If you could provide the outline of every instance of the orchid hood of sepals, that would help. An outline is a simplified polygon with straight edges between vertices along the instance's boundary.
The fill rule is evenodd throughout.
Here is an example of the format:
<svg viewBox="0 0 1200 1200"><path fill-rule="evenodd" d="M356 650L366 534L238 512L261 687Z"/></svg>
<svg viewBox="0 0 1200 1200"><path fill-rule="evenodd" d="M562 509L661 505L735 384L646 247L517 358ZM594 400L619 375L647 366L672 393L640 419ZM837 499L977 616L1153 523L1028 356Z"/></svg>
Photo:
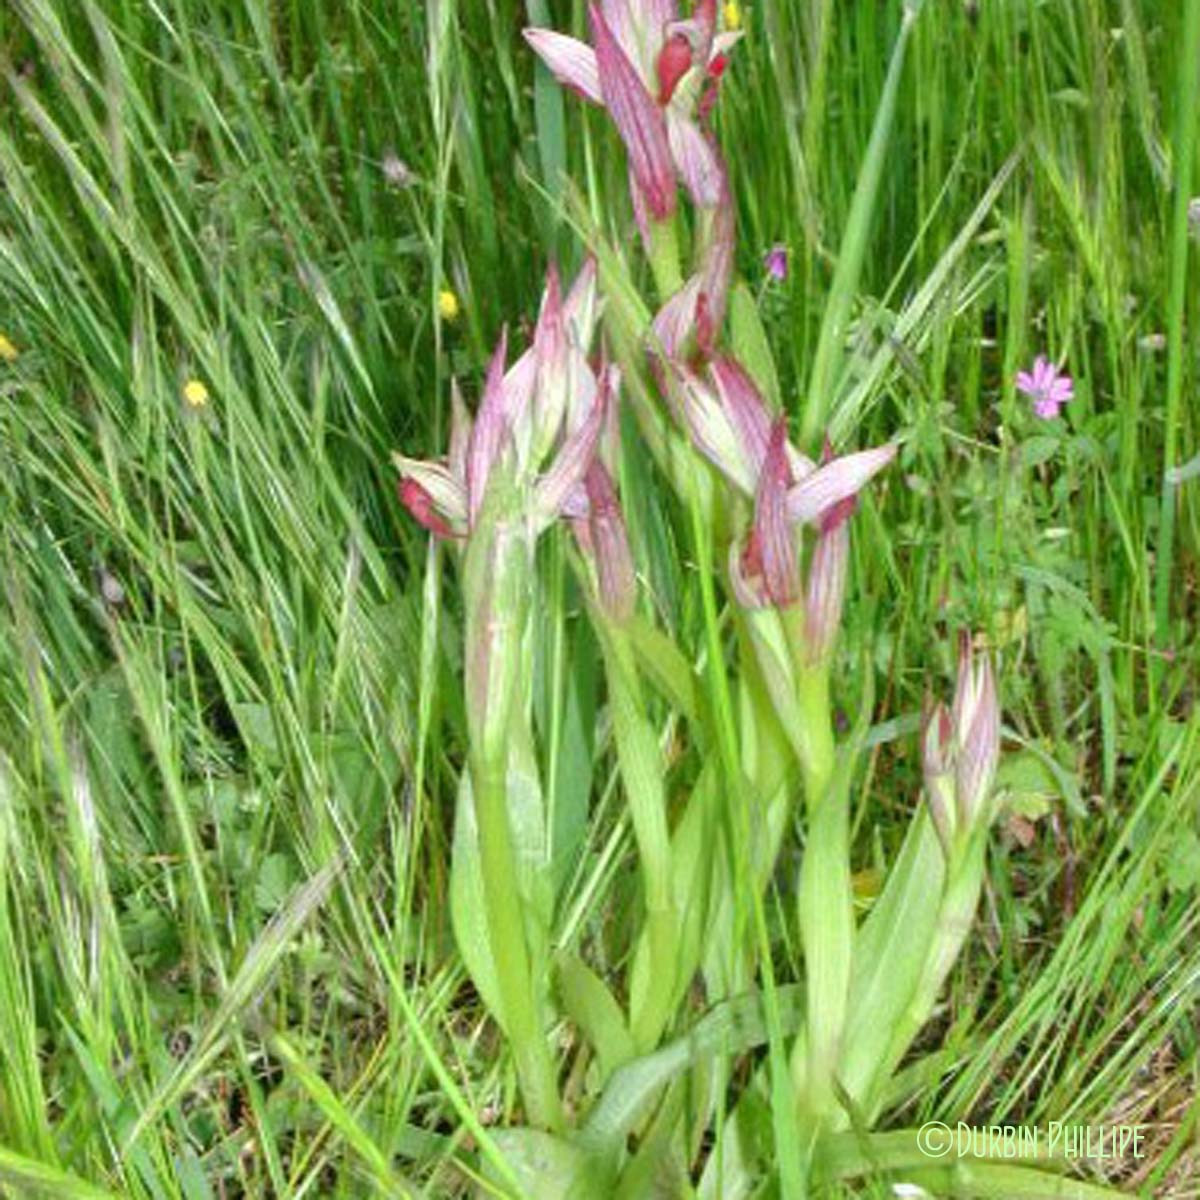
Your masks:
<svg viewBox="0 0 1200 1200"><path fill-rule="evenodd" d="M745 496L755 497L766 457L771 425L770 414L751 377L734 358L718 355L701 376L683 370L680 390L683 422L699 451ZM894 443L829 459L818 466L788 441L784 447L792 480L787 493L787 516L792 522L814 524L838 503L858 494L870 479L892 461L898 449Z"/></svg>
<svg viewBox="0 0 1200 1200"><path fill-rule="evenodd" d="M713 105L730 49L741 35L735 32L716 33L716 0L698 0L690 19L681 19L677 0L601 0L588 6L594 46L544 28L527 28L523 36L559 81L588 100L607 108L628 151L635 188L635 208L641 200L652 218L662 219L674 212L676 176L684 181L696 205L710 208L719 202L719 166L714 148L699 126Z"/></svg>
<svg viewBox="0 0 1200 1200"><path fill-rule="evenodd" d="M856 497L851 496L835 504L821 516L817 523L818 533L809 565L805 606L805 638L810 664L815 665L827 660L832 650L841 621L845 595L849 555L849 520L857 505Z"/></svg>
<svg viewBox="0 0 1200 1200"><path fill-rule="evenodd" d="M452 414L449 452L445 460L418 460L395 454L401 501L419 523L442 539L466 539L478 522L490 482L499 465L511 460L514 490L521 497L527 524L535 535L561 512L567 496L583 478L606 420L606 400L586 359L596 320L595 265L589 259L567 297L562 299L556 274L550 274L533 345L506 371L507 334L502 334L488 368L482 399L473 422L454 384L452 388ZM547 470L539 475L539 468L556 444L560 448Z"/></svg>

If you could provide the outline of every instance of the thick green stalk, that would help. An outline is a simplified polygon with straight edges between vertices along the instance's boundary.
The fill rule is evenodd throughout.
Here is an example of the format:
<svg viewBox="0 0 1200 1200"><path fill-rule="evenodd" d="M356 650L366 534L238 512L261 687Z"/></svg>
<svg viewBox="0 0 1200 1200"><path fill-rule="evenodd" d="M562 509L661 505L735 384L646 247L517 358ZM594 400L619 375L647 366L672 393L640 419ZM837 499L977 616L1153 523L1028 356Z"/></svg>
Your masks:
<svg viewBox="0 0 1200 1200"><path fill-rule="evenodd" d="M829 694L829 675L827 666L799 668L797 694L804 735L804 754L801 761L804 783L806 803L811 811L825 796L835 765L835 750Z"/></svg>
<svg viewBox="0 0 1200 1200"><path fill-rule="evenodd" d="M808 753L802 762L809 827L800 881L799 922L804 951L807 998L806 1039L793 1049L793 1078L799 1085L803 1077L805 1108L818 1120L833 1115L836 1103L833 1082L841 1045L851 973L854 927L849 855L849 809L846 800L846 779L834 781L835 761L826 667L802 668L798 679L798 697L806 733Z"/></svg>
<svg viewBox="0 0 1200 1200"><path fill-rule="evenodd" d="M506 766L503 755L489 759L472 756L471 768L484 890L487 906L487 925L503 1007L504 1025L513 1049L529 1123L555 1132L564 1126L555 1073L534 988L519 892L514 883L516 876L507 809Z"/></svg>
<svg viewBox="0 0 1200 1200"><path fill-rule="evenodd" d="M631 1027L637 1048L643 1052L655 1046L669 1018L675 995L680 925L673 901L671 851L663 783L665 772L655 733L645 713L639 692L631 648L618 626L601 623L601 644L604 652L614 736L620 770L638 847L646 904L646 934L654 969L637 977L645 985L631 994Z"/></svg>
<svg viewBox="0 0 1200 1200"><path fill-rule="evenodd" d="M840 788L832 788L810 811L809 828L800 881L799 916L804 953L807 1000L805 1098L807 1108L814 1117L832 1116L836 1104L833 1081L840 1052L851 973L854 930L852 892L849 865L849 810ZM793 1077L800 1082L797 1058L800 1052L799 1042L793 1058Z"/></svg>
<svg viewBox="0 0 1200 1200"><path fill-rule="evenodd" d="M1164 435L1164 478L1162 486L1159 543L1156 555L1155 603L1155 637L1160 648L1167 645L1177 484L1166 475L1175 467L1177 430L1179 425L1184 365L1183 337L1188 237L1188 207L1194 168L1196 128L1200 113L1200 0L1186 0L1183 34L1179 49L1178 107L1174 155L1174 185L1170 253L1170 285L1167 320L1168 370Z"/></svg>
<svg viewBox="0 0 1200 1200"><path fill-rule="evenodd" d="M677 292L683 284L681 272L676 217L661 221L652 221L650 225L650 237L649 260L660 302L664 302Z"/></svg>

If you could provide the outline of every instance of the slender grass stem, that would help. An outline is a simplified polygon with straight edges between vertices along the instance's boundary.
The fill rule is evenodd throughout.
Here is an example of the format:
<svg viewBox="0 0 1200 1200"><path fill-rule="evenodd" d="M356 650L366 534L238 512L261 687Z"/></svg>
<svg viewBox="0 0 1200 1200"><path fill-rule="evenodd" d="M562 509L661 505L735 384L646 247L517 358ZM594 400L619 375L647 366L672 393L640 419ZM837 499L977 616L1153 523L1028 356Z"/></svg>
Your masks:
<svg viewBox="0 0 1200 1200"><path fill-rule="evenodd" d="M1174 546L1177 485L1166 476L1176 465L1179 420L1184 371L1184 316L1188 245L1188 210L1195 167L1196 126L1200 116L1200 0L1186 0L1183 29L1180 43L1176 99L1178 107L1174 154L1174 182L1170 240L1170 277L1167 319L1168 371L1163 452L1163 479L1161 489L1159 540L1156 556L1155 591L1155 636L1160 648L1166 648L1169 640L1169 615Z"/></svg>

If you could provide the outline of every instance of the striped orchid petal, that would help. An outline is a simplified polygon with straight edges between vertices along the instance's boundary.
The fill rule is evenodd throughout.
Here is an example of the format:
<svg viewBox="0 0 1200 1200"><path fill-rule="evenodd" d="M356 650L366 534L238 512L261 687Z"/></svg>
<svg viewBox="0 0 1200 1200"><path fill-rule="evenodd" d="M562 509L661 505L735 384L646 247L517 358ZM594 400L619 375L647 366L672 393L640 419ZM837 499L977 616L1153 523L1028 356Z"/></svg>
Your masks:
<svg viewBox="0 0 1200 1200"><path fill-rule="evenodd" d="M542 60L558 81L593 103L603 105L595 51L585 43L549 29L527 28L523 32L526 41Z"/></svg>
<svg viewBox="0 0 1200 1200"><path fill-rule="evenodd" d="M488 478L499 454L504 437L510 426L505 409L506 390L504 369L507 351L507 328L502 333L489 367L483 397L477 415L467 452L465 473L469 521L473 525L481 508Z"/></svg>
<svg viewBox="0 0 1200 1200"><path fill-rule="evenodd" d="M735 360L725 355L718 355L710 365L710 373L720 398L722 408L738 437L743 457L756 476L762 470L771 437L771 421L765 404L751 378Z"/></svg>
<svg viewBox="0 0 1200 1200"><path fill-rule="evenodd" d="M855 500L851 497L834 505L820 522L820 529L809 566L805 613L805 638L811 661L820 662L828 657L840 626L845 594L849 554L849 518L855 506Z"/></svg>
<svg viewBox="0 0 1200 1200"><path fill-rule="evenodd" d="M715 147L695 122L675 106L668 106L665 110L668 137L671 153L678 172L695 204L702 209L714 209L721 203L726 191L723 170Z"/></svg>
<svg viewBox="0 0 1200 1200"><path fill-rule="evenodd" d="M633 614L636 595L635 571L624 518L612 479L600 460L595 459L585 475L585 486L588 503L588 537L595 564L598 588L602 608L614 620L624 620Z"/></svg>
<svg viewBox="0 0 1200 1200"><path fill-rule="evenodd" d="M602 96L628 152L630 168L650 215L657 220L665 220L674 214L676 203L676 183L665 121L637 70L616 39L601 9L594 2L590 8Z"/></svg>
<svg viewBox="0 0 1200 1200"><path fill-rule="evenodd" d="M837 458L819 467L791 488L788 497L788 513L793 521L811 523L840 501L857 494L870 479L892 461L897 451L895 443Z"/></svg>
<svg viewBox="0 0 1200 1200"><path fill-rule="evenodd" d="M582 482L595 455L597 444L605 423L606 395L600 392L587 418L579 428L568 436L548 471L537 482L534 492L534 529L539 532L561 514L576 488Z"/></svg>
<svg viewBox="0 0 1200 1200"><path fill-rule="evenodd" d="M570 384L572 350L567 334L561 290L557 268L550 267L533 345L536 362L536 382L531 405L533 462L537 463L548 453L559 433L566 409Z"/></svg>
<svg viewBox="0 0 1200 1200"><path fill-rule="evenodd" d="M689 279L661 308L652 322L651 339L651 351L662 354L669 362L683 359L685 346L695 327L697 306L702 284L701 278L697 275Z"/></svg>
<svg viewBox="0 0 1200 1200"><path fill-rule="evenodd" d="M787 437L786 420L782 415L775 421L760 475L755 504L754 530L761 558L762 574L767 596L776 607L786 607L799 600L799 575L795 534L787 513L788 491L791 479L786 450Z"/></svg>
<svg viewBox="0 0 1200 1200"><path fill-rule="evenodd" d="M448 461L450 471L460 483L465 483L467 457L472 431L472 420L462 397L456 377L451 379L451 422Z"/></svg>
<svg viewBox="0 0 1200 1200"><path fill-rule="evenodd" d="M724 410L716 393L708 382L687 371L679 373L679 392L682 405L684 422L697 449L738 488L748 496L753 496L757 489L758 473L744 447L738 433Z"/></svg>
<svg viewBox="0 0 1200 1200"><path fill-rule="evenodd" d="M701 224L703 228L703 289L708 298L710 313L714 328L714 334L718 333L723 323L734 269L735 217L732 201L723 168L717 158L721 193L715 207L701 213Z"/></svg>
<svg viewBox="0 0 1200 1200"><path fill-rule="evenodd" d="M651 21L652 14L646 12L643 0L599 0L599 7L616 41L629 61L633 65L648 88L653 85L655 60L662 40L661 27L653 29Z"/></svg>
<svg viewBox="0 0 1200 1200"><path fill-rule="evenodd" d="M1000 734L999 707L991 663L985 652L975 661L969 634L961 638L956 692L952 710L958 741L958 755L956 765L956 788L960 818L966 827L971 826L984 805L998 759Z"/></svg>

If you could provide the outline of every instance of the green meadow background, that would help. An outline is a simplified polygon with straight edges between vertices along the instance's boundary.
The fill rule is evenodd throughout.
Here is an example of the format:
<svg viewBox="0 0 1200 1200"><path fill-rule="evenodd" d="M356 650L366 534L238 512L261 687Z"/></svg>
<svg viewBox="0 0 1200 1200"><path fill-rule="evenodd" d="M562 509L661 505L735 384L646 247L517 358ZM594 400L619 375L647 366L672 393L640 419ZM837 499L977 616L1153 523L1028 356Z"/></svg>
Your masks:
<svg viewBox="0 0 1200 1200"><path fill-rule="evenodd" d="M583 32L584 4L541 0L10 0L0 11L0 1012L0 1196L167 1197L466 1196L486 1129L514 1118L513 1071L454 950L447 896L452 800L464 750L459 599L443 556L397 504L389 451L434 454L444 445L452 375L473 403L487 355L503 325L524 345L550 258L572 272L584 253L574 216L585 211L619 244L632 238L623 155L607 122L536 69L519 31L528 20ZM918 718L924 695L949 693L956 630L975 628L996 649L1005 726L1004 794L976 929L923 1049L943 1047L942 1072L915 1082L904 1121L1145 1123L1147 1158L1093 1165L1108 1180L1150 1196L1200 1195L1200 714L1200 478L1164 479L1199 449L1200 216L1189 226L1183 204L1200 189L1187 131L1197 106L1179 60L1192 0L926 0L911 45L857 295L834 432L843 447L902 437L903 453L856 520L840 701L851 714L871 675L877 726L853 816L859 899L869 905L919 794ZM786 402L797 411L901 13L891 0L748 3L716 122L737 192L739 271L760 296ZM570 727L551 787L575 852L565 865L556 939L588 957L637 902L594 646L560 573L542 600L535 712ZM647 472L630 515L648 596L684 643L701 624L699 589L667 490ZM1074 375L1076 399L1055 423L1035 419L1013 376L1044 351ZM791 970L795 857L785 855L769 904L781 970ZM792 252L787 282L768 280L760 258L776 242Z"/></svg>

